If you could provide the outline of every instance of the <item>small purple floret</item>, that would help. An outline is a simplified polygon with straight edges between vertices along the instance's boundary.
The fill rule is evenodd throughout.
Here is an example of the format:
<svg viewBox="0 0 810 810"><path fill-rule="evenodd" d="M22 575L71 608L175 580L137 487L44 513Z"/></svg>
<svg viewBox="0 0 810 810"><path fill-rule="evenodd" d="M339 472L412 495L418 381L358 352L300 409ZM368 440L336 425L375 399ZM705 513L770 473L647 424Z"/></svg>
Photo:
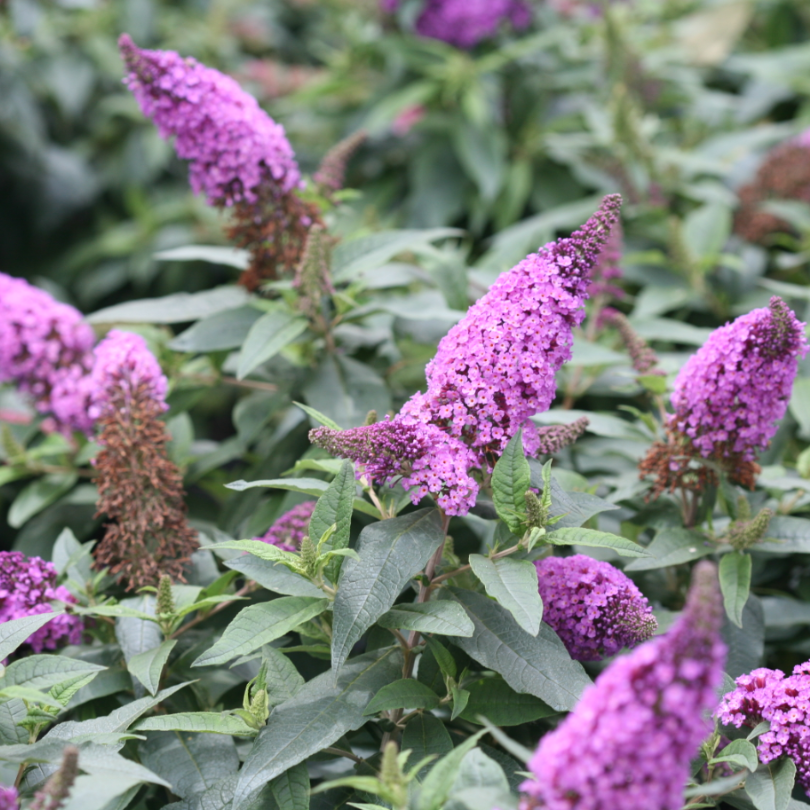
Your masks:
<svg viewBox="0 0 810 810"><path fill-rule="evenodd" d="M544 619L556 632L573 658L582 661L594 661L613 655L623 648L633 647L653 636L658 625L648 601L634 583L623 573L608 563L582 555L567 557L549 557L535 563L538 574L539 590L544 606Z"/></svg>
<svg viewBox="0 0 810 810"><path fill-rule="evenodd" d="M0 810L19 810L20 805L19 804L18 791L13 787L5 787L0 784Z"/></svg>
<svg viewBox="0 0 810 810"><path fill-rule="evenodd" d="M274 545L285 551L293 552L299 550L304 537L308 535L309 523L317 501L309 501L297 505L280 516L271 526L264 535L252 539ZM321 538L312 538L316 542Z"/></svg>

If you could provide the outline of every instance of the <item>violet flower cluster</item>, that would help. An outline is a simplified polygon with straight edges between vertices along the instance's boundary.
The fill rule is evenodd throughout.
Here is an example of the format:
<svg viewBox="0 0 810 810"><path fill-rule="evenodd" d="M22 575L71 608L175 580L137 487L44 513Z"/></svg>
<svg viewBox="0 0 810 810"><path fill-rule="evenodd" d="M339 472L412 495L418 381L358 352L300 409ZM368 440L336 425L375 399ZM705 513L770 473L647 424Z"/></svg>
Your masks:
<svg viewBox="0 0 810 810"><path fill-rule="evenodd" d="M471 49L480 42L494 37L504 23L518 29L524 28L531 23L531 9L524 0L426 0L415 24L416 32L422 36L440 40L462 49ZM400 4L399 0L382 0L381 6L388 14L396 11Z"/></svg>
<svg viewBox="0 0 810 810"><path fill-rule="evenodd" d="M707 716L717 705L716 691L722 680L725 650L720 633L724 613L714 564L702 561L695 569L687 603L681 617L666 634L615 660L583 694L577 706L558 728L543 737L527 768L535 775L520 786L524 794L520 810L677 810L682 806L684 790L690 774L690 762L712 728Z"/></svg>
<svg viewBox="0 0 810 810"><path fill-rule="evenodd" d="M808 348L803 325L780 298L772 297L769 307L757 309L714 331L704 345L689 360L677 376L671 400L675 410L669 426L688 437L704 458L737 456L746 461L753 461L757 450L767 447L786 411L797 369L798 359L806 354Z"/></svg>
<svg viewBox="0 0 810 810"><path fill-rule="evenodd" d="M648 601L637 587L625 574L606 562L596 560L584 555L575 555L568 557L551 557L535 562L538 575L538 587L544 606L543 620L552 627L563 642L572 658L581 661L594 661L611 656L626 647L633 647L651 638L657 629L657 622Z"/></svg>
<svg viewBox="0 0 810 810"><path fill-rule="evenodd" d="M143 337L133 333L111 330L95 349L95 359L90 378L91 400L89 414L94 420L109 415L135 398L136 390L139 397L146 397L158 403L163 411L168 407L165 403L168 385L157 360L149 350Z"/></svg>
<svg viewBox="0 0 810 810"><path fill-rule="evenodd" d="M598 295L609 296L620 299L624 297L624 291L614 283L622 277L621 263L623 251L623 230L619 219L611 230L610 235L595 265L591 275L591 283L588 291L591 298Z"/></svg>
<svg viewBox="0 0 810 810"><path fill-rule="evenodd" d="M540 436L530 417L548 409L556 393L555 373L571 358L573 328L582 322L591 271L618 216L621 198L610 194L583 227L570 236L548 244L499 277L486 294L470 308L466 316L440 341L435 358L426 366L427 392L415 394L392 420L338 434L320 429L313 430L310 438L334 454L357 460L373 480L383 481L399 474L414 503L431 493L448 515L464 515L475 503L479 485L469 472L475 469L490 470L512 437L522 428L525 452L534 456L540 449Z"/></svg>
<svg viewBox="0 0 810 810"><path fill-rule="evenodd" d="M725 695L716 713L721 722L727 725L754 727L764 720L770 722L770 729L757 738L759 758L764 764L783 756L793 760L797 768L797 779L810 797L810 661L794 667L791 675L787 677L782 671L763 668L757 669L736 679L736 689Z"/></svg>
<svg viewBox="0 0 810 810"><path fill-rule="evenodd" d="M58 302L48 293L29 284L25 280L0 273L0 382L13 382L24 392L32 396L39 411L52 414L58 429L66 433L76 429L89 433L92 429L92 422L87 413L87 372L92 362L92 349L95 338L92 328L82 320L82 314L71 306Z"/></svg>
<svg viewBox="0 0 810 810"><path fill-rule="evenodd" d="M13 787L7 787L0 785L0 810L19 810L19 798L17 790Z"/></svg>
<svg viewBox="0 0 810 810"><path fill-rule="evenodd" d="M190 58L184 58L173 51L154 51L139 49L125 33L118 42L129 72L126 82L146 116L152 118L164 139L176 135L175 150L180 157L190 160L190 183L196 193L204 192L209 204L229 206L242 201L255 202L259 185L270 185L281 195L300 185L300 172L283 127L271 119L259 106L255 99L241 88L235 80Z"/></svg>
<svg viewBox="0 0 810 810"><path fill-rule="evenodd" d="M270 527L264 535L252 539L274 545L284 551L292 552L299 550L304 537L308 535L309 523L317 501L309 501L297 505L280 516Z"/></svg>
<svg viewBox="0 0 810 810"><path fill-rule="evenodd" d="M19 552L0 552L0 624L22 617L54 612L51 600L72 603L77 601L64 586L55 586L57 574L53 564L36 557L27 557ZM25 642L38 654L44 649L54 650L60 642L80 644L83 626L81 617L63 613L32 634Z"/></svg>

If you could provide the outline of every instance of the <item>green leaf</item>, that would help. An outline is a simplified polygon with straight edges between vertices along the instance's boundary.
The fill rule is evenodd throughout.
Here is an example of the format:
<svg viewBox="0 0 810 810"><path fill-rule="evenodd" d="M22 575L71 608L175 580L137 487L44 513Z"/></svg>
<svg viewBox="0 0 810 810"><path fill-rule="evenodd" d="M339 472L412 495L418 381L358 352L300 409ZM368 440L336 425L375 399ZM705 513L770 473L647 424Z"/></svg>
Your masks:
<svg viewBox="0 0 810 810"><path fill-rule="evenodd" d="M791 795L795 781L796 767L792 760L786 757L777 761L761 765L758 770L748 776L745 783L745 790L753 803L758 810L787 810L791 800Z"/></svg>
<svg viewBox="0 0 810 810"><path fill-rule="evenodd" d="M504 808L510 799L509 783L502 767L479 748L474 748L465 755L449 794L449 802L444 806L449 810L490 810L494 807Z"/></svg>
<svg viewBox="0 0 810 810"><path fill-rule="evenodd" d="M414 764L429 756L442 757L453 750L453 743L444 723L432 714L425 712L420 712L408 721L402 736L401 750L411 750L412 754L409 761ZM422 780L430 767L426 764L420 771L417 778Z"/></svg>
<svg viewBox="0 0 810 810"><path fill-rule="evenodd" d="M307 404L322 413L341 426L350 427L362 425L369 411L373 410L379 413L387 413L392 407L391 396L385 381L370 367L347 356L327 354L302 388Z"/></svg>
<svg viewBox="0 0 810 810"><path fill-rule="evenodd" d="M739 627L742 627L742 614L750 592L752 565L752 558L747 554L739 552L724 554L720 561L719 570L719 580L726 612L730 620Z"/></svg>
<svg viewBox="0 0 810 810"><path fill-rule="evenodd" d="M398 708L419 709L434 709L439 706L440 698L434 691L422 683L412 678L405 678L382 687L365 709L364 715L372 715Z"/></svg>
<svg viewBox="0 0 810 810"><path fill-rule="evenodd" d="M59 575L64 575L78 583L83 584L91 579L93 575L92 568L92 553L93 543L80 544L73 533L69 528L65 528L60 533L54 545L52 553L52 561Z"/></svg>
<svg viewBox="0 0 810 810"><path fill-rule="evenodd" d="M160 677L163 669L177 641L170 639L165 641L158 646L133 656L127 662L127 667L129 671L147 690L150 694L155 695L159 689Z"/></svg>
<svg viewBox="0 0 810 810"><path fill-rule="evenodd" d="M717 256L728 238L731 228L731 212L727 204L716 202L709 202L693 210L685 217L683 225L683 237L691 252L699 259L710 259Z"/></svg>
<svg viewBox="0 0 810 810"><path fill-rule="evenodd" d="M249 554L224 561L227 567L240 572L263 587L275 593L294 596L305 596L317 598L322 598L323 592L308 579L288 569L285 565L269 560L263 560Z"/></svg>
<svg viewBox="0 0 810 810"><path fill-rule="evenodd" d="M422 570L445 539L438 509L422 509L403 516L372 524L363 529L358 540L357 550L361 560L346 559L343 564L335 598L332 643L332 664L335 674L339 671L354 645L372 624L391 608L399 594L413 577Z"/></svg>
<svg viewBox="0 0 810 810"><path fill-rule="evenodd" d="M242 346L253 324L262 317L262 313L253 306L244 306L216 313L199 321L169 342L169 348L175 351L186 352L207 352L234 349Z"/></svg>
<svg viewBox="0 0 810 810"><path fill-rule="evenodd" d="M745 768L753 772L757 770L758 764L758 759L756 747L751 742L741 739L737 739L732 741L720 751L717 754L710 762L712 765L723 762L730 762Z"/></svg>
<svg viewBox="0 0 810 810"><path fill-rule="evenodd" d="M713 553L716 549L715 545L709 543L704 535L697 531L681 528L666 528L658 531L651 544L647 547L648 557L631 561L624 569L628 571L636 571L657 569L677 565L694 560Z"/></svg>
<svg viewBox="0 0 810 810"><path fill-rule="evenodd" d="M464 757L487 731L482 730L468 738L462 743L435 763L423 781L417 804L418 810L440 810L447 798L452 785Z"/></svg>
<svg viewBox="0 0 810 810"><path fill-rule="evenodd" d="M501 674L509 685L519 692L535 695L559 712L571 710L590 680L579 662L573 661L560 640L547 625L541 623L540 632L536 637L531 636L517 625L510 613L484 595L459 589L450 589L453 597L460 602L474 623L476 629L472 638L454 637L452 642L485 667Z"/></svg>
<svg viewBox="0 0 810 810"><path fill-rule="evenodd" d="M465 171L477 185L482 198L489 202L494 201L504 181L507 167L506 154L508 147L503 131L496 127L488 126L475 126L462 119L458 121L453 130L456 153Z"/></svg>
<svg viewBox="0 0 810 810"><path fill-rule="evenodd" d="M250 606L241 610L228 626L219 640L208 650L193 662L192 667L221 665L239 656L245 655L286 634L301 624L314 618L327 609L329 602L326 598L298 597L279 597L269 602Z"/></svg>
<svg viewBox="0 0 810 810"><path fill-rule="evenodd" d="M160 251L153 254L153 258L160 261L203 261L219 265L226 265L243 271L249 267L250 259L250 251L229 247L206 245L189 245Z"/></svg>
<svg viewBox="0 0 810 810"><path fill-rule="evenodd" d="M27 717L27 709L23 701L16 699L0 702L0 746L8 746L26 744L30 738L27 731L18 724Z"/></svg>
<svg viewBox="0 0 810 810"><path fill-rule="evenodd" d="M256 540L227 540L211 546L202 547L215 552L222 551L242 551L269 562L282 564L289 563L297 565L300 559L297 554L283 550L271 544Z"/></svg>
<svg viewBox="0 0 810 810"><path fill-rule="evenodd" d="M138 732L147 731L175 731L205 733L222 734L243 737L251 737L256 735L256 730L247 725L240 717L224 712L186 712L168 715L156 715L139 722L134 730Z"/></svg>
<svg viewBox="0 0 810 810"><path fill-rule="evenodd" d="M337 430L341 429L340 425L339 425L327 416L323 414L319 411L304 404L297 402L292 403L302 410L316 422L327 427Z"/></svg>
<svg viewBox="0 0 810 810"><path fill-rule="evenodd" d="M478 716L483 716L496 726L502 727L519 725L556 714L555 710L533 695L515 692L501 677L485 677L464 685L469 694L468 704L461 714L462 719L481 725Z"/></svg>
<svg viewBox="0 0 810 810"><path fill-rule="evenodd" d="M92 674L104 671L106 667L80 660L58 655L41 654L28 656L13 662L7 666L0 680L0 689L8 686L19 685L40 690L46 690L66 680L76 676Z"/></svg>
<svg viewBox="0 0 810 810"><path fill-rule="evenodd" d="M30 519L70 490L78 480L78 476L74 473L50 473L35 480L26 486L16 497L10 508L6 519L9 525L14 528L19 528Z"/></svg>
<svg viewBox="0 0 810 810"><path fill-rule="evenodd" d="M648 391L654 394L661 395L665 394L668 388L667 378L662 375L642 375L637 378L637 381Z"/></svg>
<svg viewBox="0 0 810 810"><path fill-rule="evenodd" d="M310 520L309 533L312 541L316 544L332 525L336 525L336 530L329 539L327 549L342 549L348 547L356 486L353 464L347 460L342 463L341 469L322 496L318 500Z"/></svg>
<svg viewBox="0 0 810 810"><path fill-rule="evenodd" d="M437 633L445 635L472 636L475 627L458 603L447 601L435 601L425 603L406 603L398 604L378 619L377 624L382 627L426 633Z"/></svg>
<svg viewBox="0 0 810 810"><path fill-rule="evenodd" d="M174 793L183 799L210 788L222 778L236 773L239 767L239 759L233 739L219 734L194 734L174 732L149 732L147 740L141 743L138 748L141 760L146 766L169 782Z"/></svg>
<svg viewBox="0 0 810 810"><path fill-rule="evenodd" d="M579 527L596 514L606 511L619 509L615 504L585 492L567 491L563 489L555 475L552 475L551 488L552 507L549 515L559 518L554 524L556 529L574 527ZM540 462L534 459L528 459L531 471L531 486L538 489L543 490L542 472L543 466Z"/></svg>
<svg viewBox="0 0 810 810"><path fill-rule="evenodd" d="M235 491L242 491L253 488L262 487L279 489L313 495L320 497L328 489L328 484L324 480L309 478L272 479L249 482L240 479L224 486ZM381 515L378 509L372 504L359 498L354 498L354 509L381 520Z"/></svg>
<svg viewBox="0 0 810 810"><path fill-rule="evenodd" d="M45 613L36 615L31 615L16 619L6 621L0 624L0 662L8 657L32 635L38 630L57 616L57 613Z"/></svg>
<svg viewBox="0 0 810 810"><path fill-rule="evenodd" d="M264 646L262 650L262 663L266 670L267 685L269 696L269 706L276 706L294 697L300 690L304 684L304 679L287 656L272 646Z"/></svg>
<svg viewBox="0 0 810 810"><path fill-rule="evenodd" d="M249 293L242 286L228 285L195 293L178 293L163 297L129 301L100 310L87 316L86 320L92 324L133 323L159 323L166 324L196 321L222 311L234 309L247 303L250 299Z"/></svg>
<svg viewBox="0 0 810 810"><path fill-rule="evenodd" d="M810 520L791 516L775 515L768 525L767 536L766 540L754 546L751 550L758 553L777 554L810 553Z"/></svg>
<svg viewBox="0 0 810 810"><path fill-rule="evenodd" d="M0 690L0 699L10 699L14 698L26 701L30 703L40 704L58 709L63 708L63 704L53 697L38 690L24 686L11 685Z"/></svg>
<svg viewBox="0 0 810 810"><path fill-rule="evenodd" d="M371 698L385 685L401 677L402 659L398 649L391 648L362 655L348 662L337 676L330 670L309 681L299 694L274 709L270 723L261 730L245 760L234 795L234 806L239 806L240 802L265 784L320 750L331 745L348 732L360 728L367 719L363 713Z"/></svg>
<svg viewBox="0 0 810 810"><path fill-rule="evenodd" d="M544 539L548 542L555 545L580 545L590 547L608 548L616 551L620 556L631 557L647 557L651 554L646 548L630 540L614 534L580 527L576 528L559 528L546 535Z"/></svg>
<svg viewBox="0 0 810 810"><path fill-rule="evenodd" d="M492 560L478 554L471 554L468 559L473 572L483 584L488 594L511 613L519 625L532 636L536 636L539 630L543 614L543 603L539 594L537 570L532 562L515 560L508 557ZM572 531L583 531L576 529Z"/></svg>
<svg viewBox="0 0 810 810"><path fill-rule="evenodd" d="M237 378L242 380L260 365L273 357L286 346L300 336L307 328L308 322L299 316L279 309L267 313L252 325L242 348L238 363Z"/></svg>
<svg viewBox="0 0 810 810"><path fill-rule="evenodd" d="M270 790L279 810L309 810L310 783L308 771L305 763L299 763L289 769L269 783Z"/></svg>
<svg viewBox="0 0 810 810"><path fill-rule="evenodd" d="M525 494L531 485L531 470L525 455L522 442L522 430L512 438L495 465L492 475L492 489L494 505L498 514L514 534L521 534L525 523L526 508L525 503Z"/></svg>
<svg viewBox="0 0 810 810"><path fill-rule="evenodd" d="M463 712L468 703L470 695L468 690L455 686L451 686L452 706L452 710L450 720L453 721Z"/></svg>

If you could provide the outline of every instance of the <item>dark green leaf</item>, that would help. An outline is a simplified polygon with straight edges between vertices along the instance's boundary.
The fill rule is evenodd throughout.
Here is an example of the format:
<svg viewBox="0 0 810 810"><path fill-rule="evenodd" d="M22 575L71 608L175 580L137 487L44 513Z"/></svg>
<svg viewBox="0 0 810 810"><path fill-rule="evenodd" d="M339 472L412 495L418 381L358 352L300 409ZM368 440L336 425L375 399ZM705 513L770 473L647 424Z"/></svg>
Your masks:
<svg viewBox="0 0 810 810"><path fill-rule="evenodd" d="M327 599L289 596L279 598L242 609L228 626L222 636L213 646L194 661L192 666L212 666L225 663L239 656L247 654L284 635L300 625L316 617L326 609L329 603Z"/></svg>
<svg viewBox="0 0 810 810"><path fill-rule="evenodd" d="M327 530L334 524L336 528L329 541L329 548L340 549L348 547L356 484L353 464L347 460L342 463L341 469L322 496L319 498L310 520L309 531L312 542L317 543Z"/></svg>
<svg viewBox="0 0 810 810"><path fill-rule="evenodd" d="M168 345L172 350L183 352L211 352L238 348L243 344L252 326L263 315L257 308L249 306L243 306L238 308L216 313L198 322L173 339Z"/></svg>
<svg viewBox="0 0 810 810"><path fill-rule="evenodd" d="M316 598L322 598L323 592L308 579L292 571L284 565L270 560L264 560L248 554L224 561L226 566L243 574L263 587L275 593L293 596L304 596Z"/></svg>
<svg viewBox="0 0 810 810"><path fill-rule="evenodd" d="M525 495L531 484L531 471L523 449L521 430L512 438L495 465L492 476L492 491L494 504L498 515L515 534L522 534L526 514Z"/></svg>
<svg viewBox="0 0 810 810"><path fill-rule="evenodd" d="M34 480L29 484L17 495L8 512L6 520L11 527L19 528L31 518L70 490L78 480L78 476L73 473L50 473Z"/></svg>
<svg viewBox="0 0 810 810"><path fill-rule="evenodd" d="M538 581L537 570L532 562L515 560L508 557L492 560L477 554L471 554L468 559L473 572L483 584L488 594L511 613L519 625L532 636L536 636L539 630L543 614L543 603L538 591Z"/></svg>
<svg viewBox="0 0 810 810"><path fill-rule="evenodd" d="M150 694L155 695L159 688L161 673L177 641L172 639L162 642L159 646L133 656L127 662L127 667L129 671L147 690Z"/></svg>
<svg viewBox="0 0 810 810"><path fill-rule="evenodd" d="M762 659L764 651L764 622L762 606L760 600L752 593L745 605L742 616L742 629L727 621L723 628L723 637L728 649L725 671L734 679L762 665Z"/></svg>
<svg viewBox="0 0 810 810"><path fill-rule="evenodd" d="M308 415L317 423L333 429L340 430L341 426L325 415L317 410L299 402L295 402L294 404Z"/></svg>
<svg viewBox="0 0 810 810"><path fill-rule="evenodd" d="M515 692L500 676L495 678L483 678L464 685L470 694L467 706L461 714L463 719L480 725L479 715L484 716L495 725L501 727L518 725L554 715L556 711L533 695Z"/></svg>
<svg viewBox="0 0 810 810"><path fill-rule="evenodd" d="M408 721L402 736L401 750L411 750L410 764L414 765L425 757L432 756L441 757L453 750L453 744L449 734L443 722L433 715L427 712L420 712ZM418 778L423 779L430 766L426 765L419 771Z"/></svg>
<svg viewBox="0 0 810 810"><path fill-rule="evenodd" d="M418 810L440 810L446 800L464 757L475 745L487 730L483 730L469 737L462 743L435 763L430 769L423 781L417 804Z"/></svg>
<svg viewBox="0 0 810 810"><path fill-rule="evenodd" d="M242 769L234 798L235 805L268 782L321 749L329 746L349 731L360 728L367 719L363 713L371 698L385 685L399 678L401 674L402 659L398 649L389 648L360 656L347 663L336 677L332 671L328 671L311 680L296 696L275 708L268 724L260 733L249 753Z"/></svg>
<svg viewBox="0 0 810 810"><path fill-rule="evenodd" d="M372 715L398 708L419 709L434 709L439 706L440 698L435 692L421 682L411 678L405 678L382 687L366 708L364 715Z"/></svg>
<svg viewBox="0 0 810 810"><path fill-rule="evenodd" d="M406 515L372 524L364 529L359 537L357 549L360 560L349 558L344 561L335 598L332 643L332 664L336 674L354 645L371 625L391 608L396 598L413 576L420 572L445 539L439 511L435 509L422 509Z"/></svg>
<svg viewBox="0 0 810 810"><path fill-rule="evenodd" d="M255 736L257 730L250 727L239 717L225 712L184 712L184 713L156 715L139 722L134 730L138 732L147 731L170 731L220 734L245 737Z"/></svg>
<svg viewBox="0 0 810 810"><path fill-rule="evenodd" d="M648 557L631 561L624 569L630 571L651 570L680 564L694 560L713 553L717 549L700 532L682 528L666 528L658 531L652 543L647 547Z"/></svg>
<svg viewBox="0 0 810 810"><path fill-rule="evenodd" d="M501 674L509 685L518 692L533 694L558 711L572 710L584 688L591 683L581 664L572 660L559 639L547 625L541 624L539 635L533 637L520 628L506 610L482 594L452 588L452 596L460 602L477 627L472 638L454 637L453 642L480 664Z"/></svg>
<svg viewBox="0 0 810 810"><path fill-rule="evenodd" d="M724 554L720 561L719 570L719 578L720 586L723 596L726 613L731 621L739 627L742 627L742 620L743 610L748 599L751 581L752 563L750 555L739 552Z"/></svg>
<svg viewBox="0 0 810 810"><path fill-rule="evenodd" d="M378 619L377 624L382 627L416 631L424 633L437 633L447 635L471 636L475 627L462 608L456 603L448 601L435 601L424 603L399 603Z"/></svg>
<svg viewBox="0 0 810 810"><path fill-rule="evenodd" d="M303 762L292 767L282 774L271 781L269 787L278 807L278 810L308 810L309 805L310 782L307 767Z"/></svg>

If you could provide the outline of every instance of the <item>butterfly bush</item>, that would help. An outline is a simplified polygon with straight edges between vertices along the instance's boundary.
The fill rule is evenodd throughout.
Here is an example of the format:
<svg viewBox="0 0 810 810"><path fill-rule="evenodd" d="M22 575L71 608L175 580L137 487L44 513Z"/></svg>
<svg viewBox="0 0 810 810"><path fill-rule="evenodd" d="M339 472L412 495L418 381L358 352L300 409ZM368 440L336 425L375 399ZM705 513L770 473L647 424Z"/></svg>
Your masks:
<svg viewBox="0 0 810 810"><path fill-rule="evenodd" d="M671 630L612 663L583 694L575 708L557 729L544 736L528 765L533 777L522 784L521 810L679 810L690 771L690 762L712 728L707 716L717 705L715 691L721 682L726 651L720 636L723 613L715 566L707 561L696 566L684 611Z"/></svg>
<svg viewBox="0 0 810 810"><path fill-rule="evenodd" d="M482 41L494 37L502 24L506 23L518 29L527 27L531 20L531 8L522 0L426 0L416 23L416 32L423 36L443 41L462 49L470 49ZM390 13L395 11L399 6L399 0L383 0L382 5L383 10Z"/></svg>
<svg viewBox="0 0 810 810"><path fill-rule="evenodd" d="M770 729L757 738L759 759L765 764L781 757L789 757L796 765L798 782L810 797L810 661L794 667L791 675L787 677L782 671L763 668L757 669L736 679L736 689L725 695L716 713L717 717L726 725L754 727L764 720L770 722Z"/></svg>
<svg viewBox="0 0 810 810"><path fill-rule="evenodd" d="M689 360L677 376L671 400L675 410L670 427L689 437L701 455L706 458L738 456L747 461L754 460L757 451L767 447L786 411L799 361L808 351L803 326L780 297L772 297L769 307L757 309L714 331L704 345Z"/></svg>
<svg viewBox="0 0 810 810"><path fill-rule="evenodd" d="M57 301L48 293L29 284L24 280L0 273L0 382L12 382L32 397L38 410L51 415L58 429L66 433L76 429L88 433L92 430L92 421L87 412L87 385L86 376L92 362L92 348L96 338L92 328L83 321L81 313L73 307Z"/></svg>
<svg viewBox="0 0 810 810"><path fill-rule="evenodd" d="M300 548L302 540L308 533L309 522L316 505L316 501L309 501L297 505L280 516L271 526L263 536L253 538L259 541L274 545L285 551L295 551Z"/></svg>
<svg viewBox="0 0 810 810"><path fill-rule="evenodd" d="M234 79L172 51L143 50L137 47L128 34L123 34L118 43L129 72L125 81L147 117L152 118L164 138L175 136L175 148L179 156L190 161L190 182L195 193L204 193L210 205L230 205L243 200L251 202L257 200L257 186L270 182L283 194L300 185L301 178L293 150L286 137L284 129L262 110L255 99L243 90Z"/></svg>
<svg viewBox="0 0 810 810"><path fill-rule="evenodd" d="M632 647L652 637L658 625L648 601L633 582L623 573L608 563L581 554L563 558L550 557L535 562L538 575L539 590L544 606L543 618L555 631L565 645L572 658L582 661L594 661L613 655L623 648Z"/></svg>
<svg viewBox="0 0 810 810"><path fill-rule="evenodd" d="M13 787L5 787L0 784L0 810L18 810L19 807L18 794L17 790Z"/></svg>
<svg viewBox="0 0 810 810"><path fill-rule="evenodd" d="M616 281L622 278L621 262L623 250L623 231L620 220L617 220L591 274L591 283L588 291L590 297L605 296L624 298L624 291L616 285Z"/></svg>
<svg viewBox="0 0 810 810"><path fill-rule="evenodd" d="M556 392L555 374L571 357L573 329L583 321L590 273L619 214L620 195L606 196L597 212L572 236L549 243L497 279L488 292L471 307L465 317L440 341L436 355L426 368L427 391L413 395L394 419L342 433L328 428L314 429L310 439L333 453L361 462L370 478L382 481L399 473L415 504L427 494L435 495L439 505L450 515L465 515L474 504L479 486L469 471L476 469L490 470L516 431L524 429L524 448L530 455L540 451L540 436L530 417L549 408Z"/></svg>
<svg viewBox="0 0 810 810"><path fill-rule="evenodd" d="M57 572L53 564L36 557L28 557L19 552L0 552L0 624L19 618L55 612L50 601L74 603L77 601L65 587L56 585ZM83 624L80 617L63 613L50 621L31 635L26 642L34 652L39 653L45 649L54 650L61 643L79 644L81 640Z"/></svg>

